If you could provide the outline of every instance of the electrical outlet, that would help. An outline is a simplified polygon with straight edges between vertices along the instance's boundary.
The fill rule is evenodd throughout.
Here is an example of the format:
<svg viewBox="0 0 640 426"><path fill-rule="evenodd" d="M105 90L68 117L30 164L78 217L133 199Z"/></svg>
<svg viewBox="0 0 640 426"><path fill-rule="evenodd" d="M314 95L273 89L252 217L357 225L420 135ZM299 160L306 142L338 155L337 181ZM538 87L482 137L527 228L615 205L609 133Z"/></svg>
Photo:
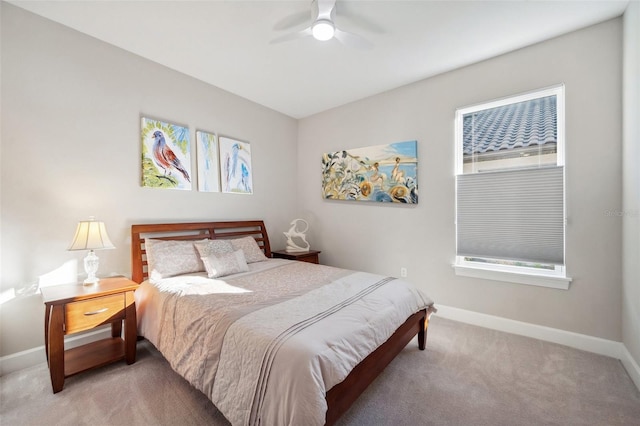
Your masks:
<svg viewBox="0 0 640 426"><path fill-rule="evenodd" d="M405 278L406 276L407 278L407 268L403 267L401 267L400 272L401 277Z"/></svg>

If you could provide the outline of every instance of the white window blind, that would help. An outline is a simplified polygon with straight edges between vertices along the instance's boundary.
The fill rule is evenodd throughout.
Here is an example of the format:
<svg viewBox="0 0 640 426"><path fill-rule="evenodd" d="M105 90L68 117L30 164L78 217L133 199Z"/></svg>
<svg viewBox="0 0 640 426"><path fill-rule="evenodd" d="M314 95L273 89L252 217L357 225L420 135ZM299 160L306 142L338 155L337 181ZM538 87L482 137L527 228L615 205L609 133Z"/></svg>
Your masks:
<svg viewBox="0 0 640 426"><path fill-rule="evenodd" d="M457 256L500 259L560 265L564 264L564 167L560 166L467 174L457 175Z"/></svg>

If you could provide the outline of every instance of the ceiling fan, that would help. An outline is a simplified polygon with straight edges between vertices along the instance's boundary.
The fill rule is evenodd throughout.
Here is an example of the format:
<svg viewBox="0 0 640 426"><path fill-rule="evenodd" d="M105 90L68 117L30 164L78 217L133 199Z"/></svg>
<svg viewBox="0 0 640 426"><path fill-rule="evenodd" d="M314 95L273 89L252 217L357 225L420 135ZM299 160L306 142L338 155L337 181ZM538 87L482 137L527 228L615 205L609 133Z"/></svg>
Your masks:
<svg viewBox="0 0 640 426"><path fill-rule="evenodd" d="M367 40L356 34L342 30L336 26L335 22L336 10L336 0L312 0L311 5L311 22L309 26L300 31L289 33L271 40L270 44L274 44L311 36L317 40L322 41L330 40L334 38L343 44L351 47L363 49L371 48L372 44ZM287 19L286 27L292 27L299 23L299 15L294 15ZM308 21L303 16L303 22ZM281 25L279 29L285 29Z"/></svg>

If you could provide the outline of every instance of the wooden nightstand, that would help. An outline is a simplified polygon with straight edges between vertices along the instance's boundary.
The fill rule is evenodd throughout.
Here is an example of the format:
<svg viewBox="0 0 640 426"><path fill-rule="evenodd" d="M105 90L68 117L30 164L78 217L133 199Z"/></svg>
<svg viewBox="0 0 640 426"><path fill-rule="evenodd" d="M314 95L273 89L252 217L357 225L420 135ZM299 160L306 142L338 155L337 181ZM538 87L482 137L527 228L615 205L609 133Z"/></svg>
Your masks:
<svg viewBox="0 0 640 426"><path fill-rule="evenodd" d="M134 294L138 284L124 277L101 278L98 284L85 286L82 283L47 287L41 289L43 300L46 307L45 318L45 349L49 366L53 392L57 393L63 389L65 378L84 371L124 359L129 364L135 363L136 351L137 327ZM70 334L88 330L111 323L111 337L64 351L64 336ZM125 324L124 338L121 337L123 320Z"/></svg>
<svg viewBox="0 0 640 426"><path fill-rule="evenodd" d="M279 250L275 251L272 251L272 258L282 258L292 260L302 261L312 263L319 264L319 255L322 251L311 250L304 252L288 252L285 250Z"/></svg>

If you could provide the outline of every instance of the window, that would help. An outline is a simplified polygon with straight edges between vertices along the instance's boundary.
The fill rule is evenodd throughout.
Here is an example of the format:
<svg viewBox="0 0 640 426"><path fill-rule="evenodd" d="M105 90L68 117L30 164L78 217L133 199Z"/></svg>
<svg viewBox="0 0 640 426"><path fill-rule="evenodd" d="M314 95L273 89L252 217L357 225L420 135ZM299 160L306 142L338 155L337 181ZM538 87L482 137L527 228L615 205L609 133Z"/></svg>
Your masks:
<svg viewBox="0 0 640 426"><path fill-rule="evenodd" d="M564 152L564 85L550 88L470 107L456 110L456 270L458 274L559 288L568 288L569 279L565 275L564 251L565 223Z"/></svg>

